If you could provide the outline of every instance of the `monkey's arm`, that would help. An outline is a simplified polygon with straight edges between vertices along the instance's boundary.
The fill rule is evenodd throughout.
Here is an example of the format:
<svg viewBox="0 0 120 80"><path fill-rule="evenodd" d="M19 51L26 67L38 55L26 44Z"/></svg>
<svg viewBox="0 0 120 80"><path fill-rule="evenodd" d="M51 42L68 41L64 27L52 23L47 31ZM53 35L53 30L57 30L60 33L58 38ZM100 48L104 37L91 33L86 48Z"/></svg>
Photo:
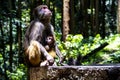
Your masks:
<svg viewBox="0 0 120 80"><path fill-rule="evenodd" d="M62 54L59 49L56 43L55 44L55 49L56 53L58 56L60 60L59 62L62 63L63 62L63 58Z"/></svg>
<svg viewBox="0 0 120 80"><path fill-rule="evenodd" d="M53 64L54 62L54 58L50 55L49 54L44 47L40 44L39 44L41 52L45 54L42 54L45 56L49 63Z"/></svg>
<svg viewBox="0 0 120 80"><path fill-rule="evenodd" d="M29 31L28 38L29 36L29 43L32 39L33 40L39 41L37 40L41 41L42 33L43 35L44 25L42 23L38 22L35 22L31 23L30 27L28 31Z"/></svg>

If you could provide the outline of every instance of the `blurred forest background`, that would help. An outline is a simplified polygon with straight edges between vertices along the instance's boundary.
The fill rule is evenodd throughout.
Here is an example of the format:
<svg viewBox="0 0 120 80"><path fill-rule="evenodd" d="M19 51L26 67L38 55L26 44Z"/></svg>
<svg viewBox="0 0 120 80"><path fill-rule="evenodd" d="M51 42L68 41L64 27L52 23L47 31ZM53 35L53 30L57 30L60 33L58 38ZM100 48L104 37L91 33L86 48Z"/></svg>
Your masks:
<svg viewBox="0 0 120 80"><path fill-rule="evenodd" d="M0 0L0 80L27 80L27 69L24 62L22 44L25 32L30 22L33 18L32 12L35 7L41 4L45 4L49 7L53 14L51 22L53 25L55 29L55 33L58 45L61 51L65 58L65 62L63 63L69 63L69 61L71 62L75 60L79 61L79 64L76 63L75 65L91 65L104 64L119 63L120 61L120 22L120 0L62 0L64 1L56 0Z"/></svg>

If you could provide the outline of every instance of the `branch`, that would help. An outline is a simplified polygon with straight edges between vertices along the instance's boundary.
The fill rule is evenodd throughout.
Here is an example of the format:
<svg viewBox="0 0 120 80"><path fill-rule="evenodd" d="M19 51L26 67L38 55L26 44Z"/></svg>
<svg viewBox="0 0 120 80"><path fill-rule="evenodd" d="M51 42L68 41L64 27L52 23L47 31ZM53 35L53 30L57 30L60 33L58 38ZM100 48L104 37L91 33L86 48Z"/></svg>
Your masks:
<svg viewBox="0 0 120 80"><path fill-rule="evenodd" d="M106 42L102 44L97 48L93 50L89 53L87 55L83 56L82 61L84 61L84 60L89 58L87 57L91 57L89 56L96 55L94 54L101 50L109 44Z"/></svg>

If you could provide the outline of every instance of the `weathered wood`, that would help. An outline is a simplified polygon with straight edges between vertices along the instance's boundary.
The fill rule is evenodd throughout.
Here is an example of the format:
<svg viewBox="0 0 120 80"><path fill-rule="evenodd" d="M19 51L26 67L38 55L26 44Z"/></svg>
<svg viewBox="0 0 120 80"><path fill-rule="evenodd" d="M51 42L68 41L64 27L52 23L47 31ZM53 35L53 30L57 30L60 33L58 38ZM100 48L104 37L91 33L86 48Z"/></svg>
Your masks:
<svg viewBox="0 0 120 80"><path fill-rule="evenodd" d="M33 67L29 69L29 76L30 78L28 79L33 80L46 80L47 76L47 72L48 68L46 67L34 67L36 68Z"/></svg>
<svg viewBox="0 0 120 80"><path fill-rule="evenodd" d="M120 80L120 66L118 65L114 65L116 66L61 66L55 67L51 66L47 67L42 67L30 68L29 73L30 71L29 75L30 73L30 80Z"/></svg>

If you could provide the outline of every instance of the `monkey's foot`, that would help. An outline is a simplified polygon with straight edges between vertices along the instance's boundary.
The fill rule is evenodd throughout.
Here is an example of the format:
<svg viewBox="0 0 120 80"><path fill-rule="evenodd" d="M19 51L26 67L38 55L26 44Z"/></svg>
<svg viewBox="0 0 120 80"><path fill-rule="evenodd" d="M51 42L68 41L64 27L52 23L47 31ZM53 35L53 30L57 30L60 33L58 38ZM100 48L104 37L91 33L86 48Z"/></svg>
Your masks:
<svg viewBox="0 0 120 80"><path fill-rule="evenodd" d="M54 58L50 55L49 54L46 58L49 63L50 66L54 64Z"/></svg>
<svg viewBox="0 0 120 80"><path fill-rule="evenodd" d="M46 60L43 62L41 62L40 66L49 66L49 62Z"/></svg>

